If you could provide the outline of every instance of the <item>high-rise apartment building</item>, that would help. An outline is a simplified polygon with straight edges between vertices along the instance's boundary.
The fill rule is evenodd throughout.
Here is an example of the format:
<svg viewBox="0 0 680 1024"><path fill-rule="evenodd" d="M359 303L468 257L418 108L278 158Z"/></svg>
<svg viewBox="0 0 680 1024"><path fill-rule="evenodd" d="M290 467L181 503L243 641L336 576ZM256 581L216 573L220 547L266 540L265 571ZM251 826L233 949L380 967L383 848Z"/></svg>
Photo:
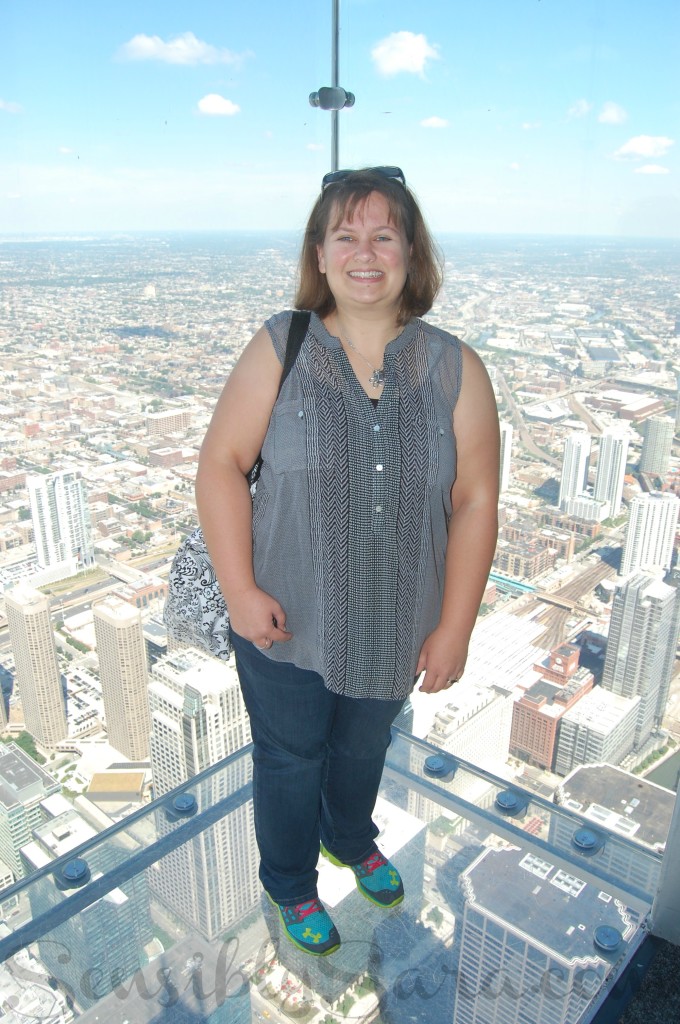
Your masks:
<svg viewBox="0 0 680 1024"><path fill-rule="evenodd" d="M638 890L652 894L656 892L662 865L658 860L640 856L639 847L661 853L665 848L675 804L675 793L644 778L607 763L595 763L574 768L557 788L554 797L555 802L580 815L596 832L601 826L629 841L624 844L607 841L597 853L598 868L624 885L632 883ZM550 815L548 842L558 850L573 851L574 823L561 815Z"/></svg>
<svg viewBox="0 0 680 1024"><path fill-rule="evenodd" d="M606 947L616 937L622 952L636 930L631 914L618 898L550 861L524 849L513 848L501 850L487 849L459 876L464 907L460 933L460 948L453 1018L453 1024L522 1024L539 1021L543 1024L578 1024L609 972L611 956Z"/></svg>
<svg viewBox="0 0 680 1024"><path fill-rule="evenodd" d="M224 662L189 648L160 658L153 667L149 687L151 722L150 754L155 797L161 796L250 743L250 727L233 662ZM251 801L248 794L206 831L169 854L149 870L150 885L167 907L210 941L251 912L259 900L258 861ZM250 758L240 758L236 763L221 770L202 783L195 795L200 809L211 808L236 792L249 790L251 771ZM157 827L161 833L171 827L159 813Z"/></svg>
<svg viewBox="0 0 680 1024"><path fill-rule="evenodd" d="M674 651L677 643L678 619L675 606L679 591L652 574L638 573L621 582L617 587L614 594L602 682L604 688L627 698L640 696L635 733L635 749L639 749L662 720L668 691L668 675L674 664L667 656L669 649Z"/></svg>
<svg viewBox="0 0 680 1024"><path fill-rule="evenodd" d="M175 409L161 411L156 413L150 413L146 415L146 423L147 433L151 436L164 436L173 433L183 433L189 428L191 421L191 413L187 410Z"/></svg>
<svg viewBox="0 0 680 1024"><path fill-rule="evenodd" d="M587 432L573 432L566 438L564 452L559 494L559 502L560 508L564 508L567 499L576 497L586 492L589 459L591 447L591 437Z"/></svg>
<svg viewBox="0 0 680 1024"><path fill-rule="evenodd" d="M674 589L676 593L673 624L671 628L671 636L676 638L675 646L671 643L667 648L662 671L662 683L659 693L659 706L662 716L667 705L671 681L673 677L677 652L677 645L680 639L680 566L676 566L664 578L664 583Z"/></svg>
<svg viewBox="0 0 680 1024"><path fill-rule="evenodd" d="M43 746L51 747L67 736L67 722L60 673L48 599L44 594L24 584L20 584L6 592L5 600L11 646L16 668L16 678L22 705L26 730Z"/></svg>
<svg viewBox="0 0 680 1024"><path fill-rule="evenodd" d="M640 696L625 697L598 686L585 695L577 704L566 711L559 723L554 755L553 769L556 774L564 776L577 767L588 764L605 762L618 765L634 746L640 703Z"/></svg>
<svg viewBox="0 0 680 1024"><path fill-rule="evenodd" d="M43 569L65 562L73 562L75 569L90 565L94 562L94 555L90 516L81 475L78 471L62 471L50 475L28 476L27 482L38 564Z"/></svg>
<svg viewBox="0 0 680 1024"><path fill-rule="evenodd" d="M513 434L513 428L511 424L506 422L501 422L500 425L500 493L506 491L509 485L510 478L511 458L511 454Z"/></svg>
<svg viewBox="0 0 680 1024"><path fill-rule="evenodd" d="M0 860L8 866L16 879L22 877L25 869L20 857L20 849L30 841L33 829L46 820L41 802L47 797L61 791L61 785L50 774L14 743L0 746Z"/></svg>
<svg viewBox="0 0 680 1024"><path fill-rule="evenodd" d="M678 520L680 513L680 498L669 492L652 492L640 495L631 502L628 523L621 562L620 575L626 576L633 572L663 570L670 568Z"/></svg>
<svg viewBox="0 0 680 1024"><path fill-rule="evenodd" d="M106 725L109 743L132 761L140 761L148 758L150 723L148 699L147 655L140 613L134 606L113 594L92 606Z"/></svg>
<svg viewBox="0 0 680 1024"><path fill-rule="evenodd" d="M614 428L609 428L603 432L600 439L598 459L594 488L594 498L598 501L606 502L609 508L608 516L615 517L620 513L629 441L629 432Z"/></svg>
<svg viewBox="0 0 680 1024"><path fill-rule="evenodd" d="M670 417L651 417L644 423L644 435L639 466L639 472L653 474L665 479L669 469L675 426L674 420Z"/></svg>
<svg viewBox="0 0 680 1024"><path fill-rule="evenodd" d="M82 1010L88 1008L130 978L148 962L144 948L153 936L146 872L142 871L53 928L37 942L40 959L55 977L60 979ZM52 861L69 853L95 837L96 831L61 794L43 801L44 821L33 829L30 841L20 851L27 874L48 867ZM91 877L95 878L123 864L138 847L129 837L122 835L100 844L80 855L86 861ZM29 890L31 912L35 919L64 901L65 896L49 872L35 879Z"/></svg>

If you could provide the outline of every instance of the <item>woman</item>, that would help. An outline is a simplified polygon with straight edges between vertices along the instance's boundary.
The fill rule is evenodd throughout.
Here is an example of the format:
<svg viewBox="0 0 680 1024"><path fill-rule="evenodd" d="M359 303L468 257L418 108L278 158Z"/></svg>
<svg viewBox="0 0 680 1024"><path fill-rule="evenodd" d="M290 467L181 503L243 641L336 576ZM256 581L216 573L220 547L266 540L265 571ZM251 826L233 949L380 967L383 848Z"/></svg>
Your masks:
<svg viewBox="0 0 680 1024"><path fill-rule="evenodd" d="M441 282L438 260L423 218L399 167L328 173L306 227L295 306L312 311L309 328L294 366L277 396L291 312L272 316L247 345L224 388L203 444L197 477L197 501L202 528L230 614L237 667L254 739L254 811L263 886L278 910L287 935L301 949L319 956L339 948L339 934L316 894L318 850L354 871L359 891L379 907L393 907L404 898L399 871L378 850L372 817L393 721L421 672L420 689L431 694L453 685L464 671L468 645L493 556L497 532L498 426L494 394L479 357L452 336L417 319L430 309ZM245 477L261 450L263 462L254 500Z"/></svg>

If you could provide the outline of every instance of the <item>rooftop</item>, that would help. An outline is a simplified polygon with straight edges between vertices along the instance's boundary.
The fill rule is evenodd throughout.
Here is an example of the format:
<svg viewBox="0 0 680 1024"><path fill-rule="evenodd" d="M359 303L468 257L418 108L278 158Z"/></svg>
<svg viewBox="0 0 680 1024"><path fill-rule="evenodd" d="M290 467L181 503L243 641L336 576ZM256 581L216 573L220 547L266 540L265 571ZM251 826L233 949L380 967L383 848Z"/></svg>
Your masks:
<svg viewBox="0 0 680 1024"><path fill-rule="evenodd" d="M36 802L49 793L61 788L55 779L13 742L6 745L0 745L0 805L7 810L25 802Z"/></svg>

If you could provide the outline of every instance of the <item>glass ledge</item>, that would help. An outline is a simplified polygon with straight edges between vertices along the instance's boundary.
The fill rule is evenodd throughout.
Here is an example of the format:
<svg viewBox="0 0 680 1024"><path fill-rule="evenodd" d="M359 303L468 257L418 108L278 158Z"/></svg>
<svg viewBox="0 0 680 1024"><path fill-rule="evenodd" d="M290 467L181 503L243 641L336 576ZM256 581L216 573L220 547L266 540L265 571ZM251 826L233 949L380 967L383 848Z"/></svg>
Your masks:
<svg viewBox="0 0 680 1024"><path fill-rule="evenodd" d="M352 872L319 860L319 892L343 937L340 951L325 959L298 952L281 934L278 916L260 890L252 811L250 748L246 748L181 787L50 862L0 895L0 902L11 914L0 928L0 988L10 1015L2 1024L18 1024L30 1000L48 1020L140 1024L161 1019L175 1024L276 1022L412 1024L579 1023L589 1021L644 939L661 858L627 839L591 825L573 813L395 729L376 813L381 848L400 868L406 889L405 903L389 912L378 909L357 893Z"/></svg>

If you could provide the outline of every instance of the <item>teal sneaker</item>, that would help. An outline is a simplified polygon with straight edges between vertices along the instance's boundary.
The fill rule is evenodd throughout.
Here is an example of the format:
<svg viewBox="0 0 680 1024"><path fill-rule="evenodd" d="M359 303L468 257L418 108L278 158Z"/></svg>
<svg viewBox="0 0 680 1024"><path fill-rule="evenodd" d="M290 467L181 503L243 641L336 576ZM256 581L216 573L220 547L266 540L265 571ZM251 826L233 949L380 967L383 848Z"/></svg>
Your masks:
<svg viewBox="0 0 680 1024"><path fill-rule="evenodd" d="M319 900L315 899L293 905L280 905L269 897L270 901L277 910L286 935L294 945L303 951L312 955L321 956L329 955L340 947L340 936L331 918Z"/></svg>
<svg viewBox="0 0 680 1024"><path fill-rule="evenodd" d="M393 864L385 858L381 852L377 849L361 862L355 865L343 864L321 845L321 853L334 864L343 867L349 867L354 872L357 886L362 895L379 907L389 909L401 903L404 898L404 890L401 876Z"/></svg>

